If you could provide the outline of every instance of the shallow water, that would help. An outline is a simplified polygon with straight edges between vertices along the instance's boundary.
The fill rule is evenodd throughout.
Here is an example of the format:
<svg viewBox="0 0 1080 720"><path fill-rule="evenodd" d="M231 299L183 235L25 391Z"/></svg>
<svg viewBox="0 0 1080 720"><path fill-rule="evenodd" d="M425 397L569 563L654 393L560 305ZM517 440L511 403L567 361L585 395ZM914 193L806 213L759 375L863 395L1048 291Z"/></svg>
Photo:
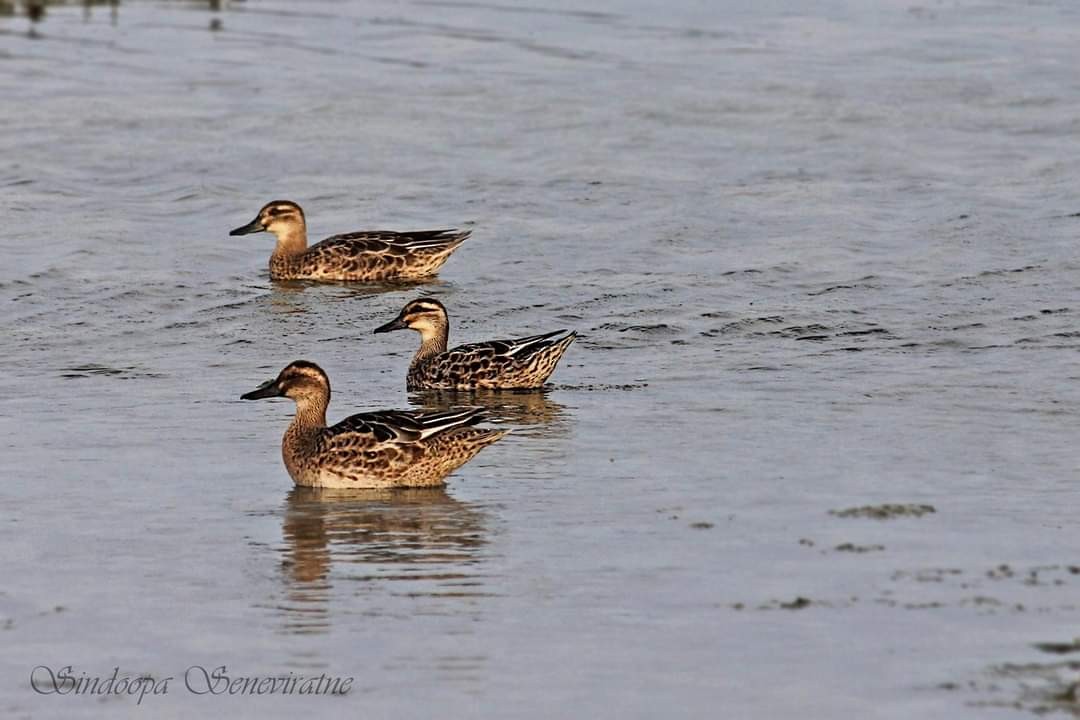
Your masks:
<svg viewBox="0 0 1080 720"><path fill-rule="evenodd" d="M1080 178L1080 11L1070 2L710 2L527 2L247 1L214 12L195 2L52 7L34 29L24 17L0 18L0 181L4 358L0 503L0 714L6 717L190 716L193 712L267 718L353 713L366 717L671 717L1023 717L1054 710L1080 716L1072 640L1078 634L1077 477ZM575 327L581 334L543 395L482 398L516 432L455 473L445 491L347 496L294 491L277 448L291 410L286 402L243 403L236 399L298 356L322 363L334 383L333 420L360 409L438 406L446 400L404 391L404 374L416 337L370 334L413 296L430 291L447 303L458 342ZM438 281L419 287L273 284L267 278L268 236L226 236L276 196L304 204L313 238L364 227L471 227L475 235L447 263ZM356 678L348 697L193 697L181 682L190 665L227 666L233 675L325 674ZM28 679L36 664L104 677L113 671L178 677L166 695L143 699L35 695ZM889 502L935 509L879 518L839 512Z"/></svg>

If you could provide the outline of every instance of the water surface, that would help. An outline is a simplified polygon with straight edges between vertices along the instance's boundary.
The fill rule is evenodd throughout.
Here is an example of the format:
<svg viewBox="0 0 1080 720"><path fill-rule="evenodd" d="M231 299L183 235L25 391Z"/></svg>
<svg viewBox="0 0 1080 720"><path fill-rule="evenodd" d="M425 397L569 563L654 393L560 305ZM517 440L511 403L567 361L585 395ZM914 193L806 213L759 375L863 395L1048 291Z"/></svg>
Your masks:
<svg viewBox="0 0 1080 720"><path fill-rule="evenodd" d="M446 717L1028 717L1037 712L1080 713L1071 697L1079 607L1077 557L1079 212L1080 12L1071 2L643 2L355 2L250 0L212 11L197 2L51 6L35 28L21 15L0 20L0 185L4 370L0 375L0 558L0 713L7 717L339 716ZM404 374L416 337L370 334L418 293L435 293L451 310L452 342L574 328L581 333L543 395L484 398L514 433L453 475L445 491L347 496L293 490L277 448L292 408L285 402L241 403L238 397L301 356L324 365L334 385L333 420L363 409L442 406L446 399L405 392ZM360 228L469 227L475 232L434 282L420 287L275 284L266 276L270 237L226 235L278 196L303 204L313 238ZM35 665L180 677L189 665L226 666L237 675L322 674L356 678L347 698L192 697L179 686L143 701L34 695L28 675ZM843 510L890 503L935 510L881 518Z"/></svg>

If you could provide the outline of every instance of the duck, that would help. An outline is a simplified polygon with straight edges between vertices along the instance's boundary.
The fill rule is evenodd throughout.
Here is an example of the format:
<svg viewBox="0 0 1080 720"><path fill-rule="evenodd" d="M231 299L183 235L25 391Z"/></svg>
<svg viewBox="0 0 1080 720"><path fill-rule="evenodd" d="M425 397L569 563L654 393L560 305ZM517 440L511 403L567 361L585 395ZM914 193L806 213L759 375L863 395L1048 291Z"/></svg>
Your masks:
<svg viewBox="0 0 1080 720"><path fill-rule="evenodd" d="M496 340L464 345L448 350L449 319L445 306L434 298L420 298L407 303L395 319L375 329L376 334L409 328L421 334L421 344L408 369L407 390L439 389L444 390L511 389L540 389L577 335L575 331L560 330L539 335L507 340Z"/></svg>
<svg viewBox="0 0 1080 720"><path fill-rule="evenodd" d="M287 397L296 403L296 414L282 439L282 455L286 469L296 486L341 489L373 489L439 487L445 484L445 478L485 448L505 436L509 430L472 427L486 419L484 408L474 407L432 413L400 410L387 410L355 414L328 428L326 414L331 395L329 378L324 370L312 361L298 360L289 364L273 379L242 395L241 400Z"/></svg>
<svg viewBox="0 0 1080 720"><path fill-rule="evenodd" d="M384 230L370 230L334 235L308 247L305 214L297 203L287 200L267 202L250 223L230 230L230 237L266 231L275 235L277 243L268 263L271 280L361 281L418 280L434 275L457 247L471 235L471 231L453 229L400 232Z"/></svg>

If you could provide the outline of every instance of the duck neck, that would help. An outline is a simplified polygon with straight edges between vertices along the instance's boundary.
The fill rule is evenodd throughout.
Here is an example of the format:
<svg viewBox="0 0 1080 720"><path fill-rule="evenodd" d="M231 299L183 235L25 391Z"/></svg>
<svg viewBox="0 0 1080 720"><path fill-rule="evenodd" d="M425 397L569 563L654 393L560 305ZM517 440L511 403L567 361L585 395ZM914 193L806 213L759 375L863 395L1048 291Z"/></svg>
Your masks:
<svg viewBox="0 0 1080 720"><path fill-rule="evenodd" d="M447 321L443 320L439 323L421 330L421 345L414 358L412 364L415 366L431 357L445 352L447 348L449 326Z"/></svg>
<svg viewBox="0 0 1080 720"><path fill-rule="evenodd" d="M324 397L301 397L296 400L296 414L289 430L300 432L310 430L319 430L326 427L326 412L330 398Z"/></svg>
<svg viewBox="0 0 1080 720"><path fill-rule="evenodd" d="M321 397L304 397L296 400L296 415L284 434L281 449L284 462L294 480L300 482L305 467L318 448L320 437L325 430L325 414L329 399L328 395Z"/></svg>
<svg viewBox="0 0 1080 720"><path fill-rule="evenodd" d="M276 246L272 257L290 257L303 254L307 248L306 228L301 223L280 229L275 229L274 233L277 239Z"/></svg>

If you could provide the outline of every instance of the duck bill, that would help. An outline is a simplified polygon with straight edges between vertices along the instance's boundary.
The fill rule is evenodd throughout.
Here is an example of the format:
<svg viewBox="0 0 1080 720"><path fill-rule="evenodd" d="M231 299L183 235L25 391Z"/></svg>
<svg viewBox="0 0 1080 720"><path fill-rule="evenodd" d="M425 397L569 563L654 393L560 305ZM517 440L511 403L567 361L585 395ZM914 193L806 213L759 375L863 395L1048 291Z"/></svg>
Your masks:
<svg viewBox="0 0 1080 720"><path fill-rule="evenodd" d="M384 333L408 328L408 326L401 318L397 318L389 322L376 328L373 332L377 334L380 333Z"/></svg>
<svg viewBox="0 0 1080 720"><path fill-rule="evenodd" d="M260 222L258 217L246 225L234 229L229 232L229 236L236 236L259 232L265 231L266 229Z"/></svg>
<svg viewBox="0 0 1080 720"><path fill-rule="evenodd" d="M240 399L245 400L252 400L282 396L277 384L276 379L265 382L256 389L250 392L243 394Z"/></svg>

